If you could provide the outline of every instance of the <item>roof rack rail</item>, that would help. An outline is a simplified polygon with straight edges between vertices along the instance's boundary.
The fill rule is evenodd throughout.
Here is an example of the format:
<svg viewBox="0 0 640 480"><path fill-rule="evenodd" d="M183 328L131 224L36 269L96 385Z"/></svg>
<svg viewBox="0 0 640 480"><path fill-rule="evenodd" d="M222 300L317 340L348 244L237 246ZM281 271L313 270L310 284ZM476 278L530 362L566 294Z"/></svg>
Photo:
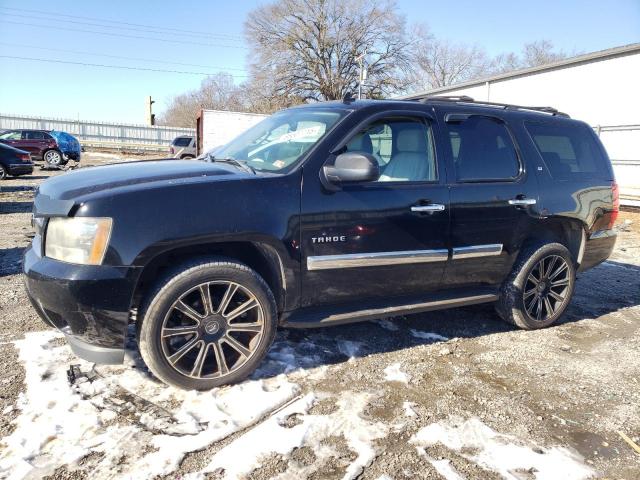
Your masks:
<svg viewBox="0 0 640 480"><path fill-rule="evenodd" d="M559 111L552 107L545 106L541 107L533 106L526 106L502 103L485 101L477 101L468 96L463 95L461 96L430 96L419 100L422 104L431 101L438 101L460 103L471 103L480 106L486 106L500 108L507 110L523 110L540 112L549 114L555 116L561 116L570 118L568 114Z"/></svg>

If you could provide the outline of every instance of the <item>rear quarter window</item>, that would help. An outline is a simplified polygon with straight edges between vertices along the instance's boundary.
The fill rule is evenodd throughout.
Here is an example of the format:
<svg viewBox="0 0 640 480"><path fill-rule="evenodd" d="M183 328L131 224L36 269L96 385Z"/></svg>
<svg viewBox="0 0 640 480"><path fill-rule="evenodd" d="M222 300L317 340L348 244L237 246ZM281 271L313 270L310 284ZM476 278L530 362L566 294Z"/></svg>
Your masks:
<svg viewBox="0 0 640 480"><path fill-rule="evenodd" d="M594 178L613 179L609 161L601 146L597 142L592 131L588 126L581 124L551 124L526 122L525 126L546 166L550 172L553 178L560 180L576 180Z"/></svg>

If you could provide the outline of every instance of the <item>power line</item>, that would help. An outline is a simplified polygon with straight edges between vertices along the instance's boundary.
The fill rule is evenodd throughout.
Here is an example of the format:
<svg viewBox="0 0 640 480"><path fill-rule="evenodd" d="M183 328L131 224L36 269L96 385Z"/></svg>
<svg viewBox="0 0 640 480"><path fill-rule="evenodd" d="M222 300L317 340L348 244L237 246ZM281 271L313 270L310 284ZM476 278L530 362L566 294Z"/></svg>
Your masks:
<svg viewBox="0 0 640 480"><path fill-rule="evenodd" d="M230 45L209 43L195 42L183 40L165 39L159 38L124 34L108 32L101 32L93 30L89 30L65 27L65 30L102 35L129 38L148 40L170 43L184 44L230 48L245 49L246 47L238 45ZM50 28L50 25L35 24L23 22L9 21L4 20L3 23L22 25L43 28Z"/></svg>
<svg viewBox="0 0 640 480"><path fill-rule="evenodd" d="M48 16L60 16L64 17L98 21L108 23L115 23L119 25L127 25L153 29L168 30L196 35L217 37L242 38L240 35L226 34L219 34L221 33L212 34L211 32L187 30L168 27L147 25L135 23L125 22L118 20L112 20L100 18L74 15L56 13L39 10L17 8L13 7L0 7L1 9L26 12L44 14Z"/></svg>
<svg viewBox="0 0 640 480"><path fill-rule="evenodd" d="M0 42L0 45L11 46L15 47L37 49L42 50L68 53L84 55L98 56L110 58L122 59L138 61L142 61L172 65L189 66L193 67L217 69L218 70L223 70L246 71L243 68L219 67L208 65L185 63L162 60L136 57L131 57L90 52L51 48L30 45L16 44L4 42Z"/></svg>
<svg viewBox="0 0 640 480"><path fill-rule="evenodd" d="M84 21L70 20L59 20L68 23L83 25L94 26L105 28L126 30L131 30L136 32L168 35L194 37L202 37L204 34L190 33L167 32L162 29L148 29L151 27L144 27L144 29L137 27L130 27L118 25L107 25L103 23L85 22ZM51 20L48 17L10 13L4 13L5 16L24 18L35 20ZM226 37L222 35L211 34L206 36L216 40L229 41L235 40L235 38ZM1 9L5 7L0 7Z"/></svg>
<svg viewBox="0 0 640 480"><path fill-rule="evenodd" d="M52 63L70 64L72 65L96 67L120 69L144 71L155 72L168 73L187 74L205 76L215 75L217 73L207 72L202 72L184 71L161 69L156 69L140 67L134 67L118 65L101 64L80 62L52 59L48 59L28 57L5 55L0 55L0 58L7 58L28 61L34 61ZM234 77L242 78L246 78L246 75L242 75L228 74Z"/></svg>

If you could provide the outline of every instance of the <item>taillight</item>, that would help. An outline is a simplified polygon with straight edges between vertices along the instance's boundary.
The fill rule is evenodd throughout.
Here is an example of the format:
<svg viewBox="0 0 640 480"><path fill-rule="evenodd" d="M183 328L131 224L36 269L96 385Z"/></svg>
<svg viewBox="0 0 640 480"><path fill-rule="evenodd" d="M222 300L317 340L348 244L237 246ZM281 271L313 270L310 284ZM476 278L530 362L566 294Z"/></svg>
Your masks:
<svg viewBox="0 0 640 480"><path fill-rule="evenodd" d="M619 213L620 203L619 192L619 188L616 182L613 182L611 186L612 191L613 209L611 213L608 228L612 229L617 219Z"/></svg>
<svg viewBox="0 0 640 480"><path fill-rule="evenodd" d="M28 154L17 154L17 158L25 162L29 162L30 160L30 155Z"/></svg>

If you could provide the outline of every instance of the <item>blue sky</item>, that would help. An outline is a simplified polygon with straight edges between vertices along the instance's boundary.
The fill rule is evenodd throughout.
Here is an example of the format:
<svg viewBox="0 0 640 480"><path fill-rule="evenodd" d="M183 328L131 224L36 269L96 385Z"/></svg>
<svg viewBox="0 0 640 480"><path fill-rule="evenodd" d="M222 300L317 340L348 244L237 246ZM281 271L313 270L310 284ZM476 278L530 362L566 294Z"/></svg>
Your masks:
<svg viewBox="0 0 640 480"><path fill-rule="evenodd" d="M11 56L207 73L225 70L235 75L238 82L243 80L245 64L249 52L243 38L243 22L247 12L262 2L250 0L230 1L103 0L99 1L43 0L0 0L0 112L134 123L144 123L144 103L147 95L154 96L156 112L161 111L172 96L197 87L202 79L202 75L123 70L7 58ZM519 50L524 43L545 38L567 52L589 52L640 41L640 0L613 0L608 2L585 0L539 0L535 2L458 0L454 2L423 0L398 0L399 9L411 23L426 23L438 37L483 47L491 54ZM211 35L173 36L168 28L191 32L206 32ZM97 25L108 20L123 22L114 30ZM132 24L158 26L158 32L140 31L141 27ZM119 37L95 32L108 32L144 38ZM112 57L128 57L169 62L163 63Z"/></svg>

